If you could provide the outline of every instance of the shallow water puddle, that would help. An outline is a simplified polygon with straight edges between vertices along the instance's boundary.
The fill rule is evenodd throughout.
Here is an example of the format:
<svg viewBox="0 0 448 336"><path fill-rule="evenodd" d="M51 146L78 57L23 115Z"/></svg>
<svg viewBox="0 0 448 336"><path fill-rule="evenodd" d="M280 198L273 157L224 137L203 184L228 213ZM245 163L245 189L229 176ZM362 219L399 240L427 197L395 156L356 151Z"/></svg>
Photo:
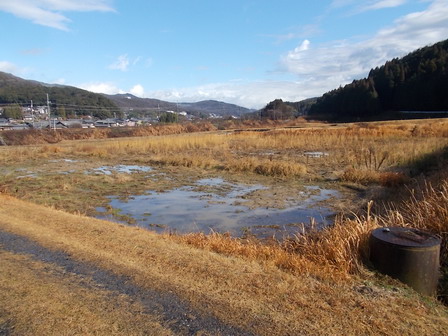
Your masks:
<svg viewBox="0 0 448 336"><path fill-rule="evenodd" d="M115 166L104 166L93 169L94 172L99 174L112 175L113 172L130 174L140 172L149 172L153 170L152 168L147 166L129 165L119 165Z"/></svg>
<svg viewBox="0 0 448 336"><path fill-rule="evenodd" d="M332 197L338 197L338 191L322 189L315 187L307 187L297 195L297 200L302 200L294 206L285 209L267 208L259 208L251 209L245 205L245 199L251 192L267 188L261 185L246 185L227 182L219 178L197 180L192 186L179 188L164 192L151 191L144 195L133 196L125 200L115 197L111 197L110 206L122 216L126 216L135 220L137 225L161 232L166 231L173 231L178 233L201 232L207 233L214 232L228 232L235 236L241 236L245 234L253 234L260 237L289 234L297 232L298 223L309 223L312 217L320 227L328 225L333 221L329 218L334 214L331 209L321 206L320 203ZM99 218L118 221L113 216L108 214L104 208L98 208Z"/></svg>
<svg viewBox="0 0 448 336"><path fill-rule="evenodd" d="M80 162L79 160L69 159L60 159L56 160L51 160L48 162L55 163L61 162L70 163L75 163Z"/></svg>
<svg viewBox="0 0 448 336"><path fill-rule="evenodd" d="M327 156L329 156L329 153L325 152L317 151L306 151L308 152L304 152L304 156L308 157L317 158L321 158Z"/></svg>

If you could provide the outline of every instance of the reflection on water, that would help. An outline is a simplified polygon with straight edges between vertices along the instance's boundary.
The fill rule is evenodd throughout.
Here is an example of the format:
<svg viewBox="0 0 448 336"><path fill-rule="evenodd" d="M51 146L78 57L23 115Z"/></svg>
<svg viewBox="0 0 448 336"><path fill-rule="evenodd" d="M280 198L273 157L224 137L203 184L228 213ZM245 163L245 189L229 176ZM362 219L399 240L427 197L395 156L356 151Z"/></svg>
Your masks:
<svg viewBox="0 0 448 336"><path fill-rule="evenodd" d="M93 169L96 173L108 175L110 175L114 172L121 173L125 173L129 174L139 172L147 172L152 171L152 167L133 165L119 165L115 166L104 166L97 168Z"/></svg>
<svg viewBox="0 0 448 336"><path fill-rule="evenodd" d="M338 196L338 192L334 190L327 190L316 187L307 187L298 198L306 200L293 207L285 209L265 208L250 209L244 205L244 196L251 192L266 188L260 185L247 185L230 183L218 178L198 180L194 185L159 193L152 191L145 195L133 196L127 200L111 197L110 206L120 211L120 215L131 216L138 225L159 231L164 231L168 230L180 233L197 232L229 232L234 236L240 236L246 233L252 233L260 237L281 233L297 232L297 223L309 223L311 218L315 219L316 223L322 227L331 223L330 216L334 214L330 209L319 205L321 201ZM105 209L98 208L98 212L105 212ZM100 218L107 218L106 214Z"/></svg>
<svg viewBox="0 0 448 336"><path fill-rule="evenodd" d="M330 154L326 152L316 151L306 151L308 152L304 152L304 156L308 157L319 158L324 157L329 155Z"/></svg>

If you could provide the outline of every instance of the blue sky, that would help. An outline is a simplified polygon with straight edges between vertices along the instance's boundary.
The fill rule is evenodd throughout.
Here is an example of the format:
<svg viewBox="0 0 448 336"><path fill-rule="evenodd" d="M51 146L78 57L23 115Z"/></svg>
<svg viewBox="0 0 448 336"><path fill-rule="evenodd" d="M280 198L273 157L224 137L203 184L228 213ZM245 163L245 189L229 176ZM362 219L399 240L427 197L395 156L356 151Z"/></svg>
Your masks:
<svg viewBox="0 0 448 336"><path fill-rule="evenodd" d="M369 70L395 57L400 57L416 49L448 38L448 0L330 0L326 1L278 0L163 0L0 0L0 25L1 31L0 70L28 79L75 86L93 91L111 94L129 92L141 97L155 98L176 102L187 102L214 99L258 109L277 97L291 102L313 97L367 75Z"/></svg>

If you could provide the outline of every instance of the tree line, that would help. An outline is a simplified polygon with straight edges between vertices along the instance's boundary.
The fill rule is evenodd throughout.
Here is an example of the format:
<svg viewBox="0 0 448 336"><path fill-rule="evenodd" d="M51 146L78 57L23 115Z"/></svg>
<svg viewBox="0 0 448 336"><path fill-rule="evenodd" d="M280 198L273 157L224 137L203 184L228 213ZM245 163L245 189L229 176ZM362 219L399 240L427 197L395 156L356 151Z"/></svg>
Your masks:
<svg viewBox="0 0 448 336"><path fill-rule="evenodd" d="M323 116L328 119L339 120L363 120L376 119L380 117L386 117L394 111L448 111L448 39L433 45L419 49L400 59L396 58L387 62L382 66L371 70L367 78L356 80L345 86L326 93L310 108L310 115Z"/></svg>
<svg viewBox="0 0 448 336"><path fill-rule="evenodd" d="M270 102L263 108L255 112L247 113L241 116L244 119L259 119L282 120L286 120L296 118L303 115L307 115L311 107L315 102L317 98L311 98L298 102L294 102L284 101L281 99L276 99Z"/></svg>
<svg viewBox="0 0 448 336"><path fill-rule="evenodd" d="M116 104L102 95L73 87L65 86L48 86L38 82L24 80L5 73L0 73L0 105L8 104L12 106L22 105L20 106L28 105L33 101L33 106L47 105L47 95L48 93L51 101L50 107L53 115L75 115L79 116L86 115L90 115L97 118L106 118L115 116L121 116L121 111Z"/></svg>

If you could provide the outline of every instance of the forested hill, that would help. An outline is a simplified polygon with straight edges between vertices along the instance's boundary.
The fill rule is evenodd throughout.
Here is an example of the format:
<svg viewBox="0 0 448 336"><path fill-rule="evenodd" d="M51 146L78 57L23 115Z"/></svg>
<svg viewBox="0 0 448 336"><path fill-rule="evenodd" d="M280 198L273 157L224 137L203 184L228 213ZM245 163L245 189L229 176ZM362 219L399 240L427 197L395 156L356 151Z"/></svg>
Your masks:
<svg viewBox="0 0 448 336"><path fill-rule="evenodd" d="M113 95L104 95L118 105L122 109L127 111L131 108L133 111L170 110L179 112L184 111L192 115L200 116L202 115L207 117L211 114L222 116L231 116L229 115L239 116L254 111L240 106L219 101L211 100L202 101L191 103L175 103L149 98L140 98L130 94L117 94Z"/></svg>
<svg viewBox="0 0 448 336"><path fill-rule="evenodd" d="M382 66L371 70L367 78L353 81L352 83L324 94L310 109L310 115L320 115L335 120L360 120L375 119L380 116L392 115L394 111L448 111L448 39L433 45L419 49L400 59L393 59Z"/></svg>
<svg viewBox="0 0 448 336"><path fill-rule="evenodd" d="M100 94L94 93L74 87L58 85L52 85L34 81L26 80L0 71L0 105L13 104L26 105L33 101L34 106L43 105L47 105L47 95L48 93L52 109L57 114L59 113L68 115L72 114L81 115L92 115L99 118L110 117L122 113L114 102Z"/></svg>

